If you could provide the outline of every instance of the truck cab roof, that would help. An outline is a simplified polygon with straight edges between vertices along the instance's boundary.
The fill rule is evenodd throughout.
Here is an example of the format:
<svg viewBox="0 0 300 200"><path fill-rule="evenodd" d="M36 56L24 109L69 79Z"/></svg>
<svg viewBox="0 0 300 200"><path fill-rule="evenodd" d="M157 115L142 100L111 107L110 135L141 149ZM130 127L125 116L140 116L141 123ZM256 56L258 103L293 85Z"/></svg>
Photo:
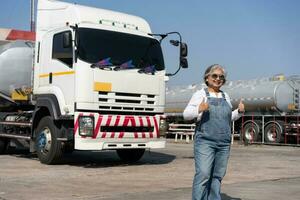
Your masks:
<svg viewBox="0 0 300 200"><path fill-rule="evenodd" d="M52 30L56 28L62 27L70 25L91 24L98 24L108 27L116 28L117 30L122 28L124 31L129 33L140 32L144 33L146 35L151 32L149 24L143 19L139 17L123 13L108 10L97 8L90 7L69 3L57 1L43 0L39 0L38 4L37 17L37 30L42 32Z"/></svg>

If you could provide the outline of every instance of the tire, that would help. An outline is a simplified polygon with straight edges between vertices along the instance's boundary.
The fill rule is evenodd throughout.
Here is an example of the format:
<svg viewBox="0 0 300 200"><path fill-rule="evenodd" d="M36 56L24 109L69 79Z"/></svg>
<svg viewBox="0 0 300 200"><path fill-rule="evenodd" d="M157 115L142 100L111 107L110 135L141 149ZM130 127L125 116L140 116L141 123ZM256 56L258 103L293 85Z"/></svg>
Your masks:
<svg viewBox="0 0 300 200"><path fill-rule="evenodd" d="M244 125L242 133L243 134L243 138L245 143L248 144L252 142L257 142L259 137L260 131L259 125L254 121L255 122L249 122Z"/></svg>
<svg viewBox="0 0 300 200"><path fill-rule="evenodd" d="M63 149L62 144L61 142L57 140L59 134L59 130L57 126L55 125L53 120L51 117L47 116L47 117L42 118L36 130L36 134L35 143L38 157L41 163L46 164L54 164L58 162L61 158L63 153Z"/></svg>
<svg viewBox="0 0 300 200"><path fill-rule="evenodd" d="M4 154L6 152L7 148L8 142L6 138L0 138L0 154Z"/></svg>
<svg viewBox="0 0 300 200"><path fill-rule="evenodd" d="M144 154L145 150L146 149L118 149L117 152L118 155L121 160L123 161L133 163L131 162L136 162L141 159Z"/></svg>
<svg viewBox="0 0 300 200"><path fill-rule="evenodd" d="M264 139L266 143L278 143L282 142L283 136L282 138L283 130L283 122L279 121L276 123L277 122L272 122L268 124L265 126L264 135Z"/></svg>

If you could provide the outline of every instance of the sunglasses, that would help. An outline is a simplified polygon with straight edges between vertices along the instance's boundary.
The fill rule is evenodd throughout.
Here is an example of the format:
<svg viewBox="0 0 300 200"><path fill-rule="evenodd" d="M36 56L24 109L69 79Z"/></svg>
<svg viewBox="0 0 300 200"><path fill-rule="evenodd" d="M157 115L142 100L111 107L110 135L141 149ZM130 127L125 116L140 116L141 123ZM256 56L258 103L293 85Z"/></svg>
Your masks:
<svg viewBox="0 0 300 200"><path fill-rule="evenodd" d="M225 80L225 76L224 75L212 74L211 73L211 78L216 79L218 78L223 81Z"/></svg>

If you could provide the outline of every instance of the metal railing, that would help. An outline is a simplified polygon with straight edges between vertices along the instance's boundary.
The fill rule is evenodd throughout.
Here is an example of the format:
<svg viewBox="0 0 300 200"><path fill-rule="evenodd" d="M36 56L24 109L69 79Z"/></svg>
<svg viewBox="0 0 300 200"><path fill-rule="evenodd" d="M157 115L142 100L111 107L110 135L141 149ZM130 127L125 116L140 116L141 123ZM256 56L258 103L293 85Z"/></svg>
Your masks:
<svg viewBox="0 0 300 200"><path fill-rule="evenodd" d="M167 134L174 134L175 136L175 142L178 142L178 136L180 136L180 140L183 140L183 137L185 137L185 140L188 144L190 140L193 140L195 130L195 126L197 126L193 123L194 124L184 124L174 123L170 123L169 126Z"/></svg>

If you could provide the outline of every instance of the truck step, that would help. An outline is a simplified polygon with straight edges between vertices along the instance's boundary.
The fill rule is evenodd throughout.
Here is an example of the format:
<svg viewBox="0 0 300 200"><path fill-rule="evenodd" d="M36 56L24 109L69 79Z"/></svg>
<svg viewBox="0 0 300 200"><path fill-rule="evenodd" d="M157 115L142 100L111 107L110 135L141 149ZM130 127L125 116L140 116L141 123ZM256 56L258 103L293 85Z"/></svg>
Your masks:
<svg viewBox="0 0 300 200"><path fill-rule="evenodd" d="M20 122L14 122L4 121L0 121L0 125L5 125L18 126L22 126L31 127L32 125L32 123Z"/></svg>
<svg viewBox="0 0 300 200"><path fill-rule="evenodd" d="M32 138L30 136L26 136L13 134L0 133L0 137L10 138L17 139L22 139L29 140Z"/></svg>

